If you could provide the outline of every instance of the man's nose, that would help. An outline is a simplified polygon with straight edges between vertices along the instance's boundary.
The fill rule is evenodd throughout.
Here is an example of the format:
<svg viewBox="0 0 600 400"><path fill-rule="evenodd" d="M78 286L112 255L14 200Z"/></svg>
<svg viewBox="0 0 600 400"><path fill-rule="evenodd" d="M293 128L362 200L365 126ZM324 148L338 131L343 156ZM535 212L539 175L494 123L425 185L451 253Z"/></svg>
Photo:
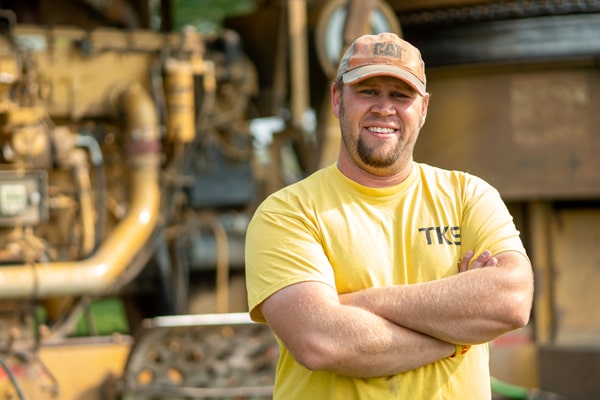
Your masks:
<svg viewBox="0 0 600 400"><path fill-rule="evenodd" d="M388 99L379 99L371 108L372 112L376 114L387 116L388 115L392 115L396 113L395 107L394 107L392 102Z"/></svg>

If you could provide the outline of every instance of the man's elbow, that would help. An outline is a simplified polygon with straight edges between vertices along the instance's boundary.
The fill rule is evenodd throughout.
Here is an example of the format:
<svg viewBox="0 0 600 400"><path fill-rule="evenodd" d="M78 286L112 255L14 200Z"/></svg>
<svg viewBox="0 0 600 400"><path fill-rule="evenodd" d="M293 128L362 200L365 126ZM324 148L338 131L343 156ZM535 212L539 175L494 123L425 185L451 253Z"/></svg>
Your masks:
<svg viewBox="0 0 600 400"><path fill-rule="evenodd" d="M524 268L515 273L513 277L512 283L507 290L508 296L505 303L506 308L504 313L506 317L506 321L510 329L518 329L527 325L530 319L533 302L533 274L530 268Z"/></svg>
<svg viewBox="0 0 600 400"><path fill-rule="evenodd" d="M529 322L531 314L532 302L532 298L530 294L520 293L512 295L509 302L509 306L505 316L506 330L508 331L518 329L526 326Z"/></svg>
<svg viewBox="0 0 600 400"><path fill-rule="evenodd" d="M354 356L349 357L349 352L341 346L339 341L315 338L314 340L305 342L303 348L293 350L288 348L296 361L305 368L312 371L328 371L347 376L359 376L354 364L356 361L355 352L353 352Z"/></svg>
<svg viewBox="0 0 600 400"><path fill-rule="evenodd" d="M297 362L301 365L307 369L312 371L325 370L326 368L325 360L322 355L315 352L309 351L305 351L297 353L292 353Z"/></svg>
<svg viewBox="0 0 600 400"><path fill-rule="evenodd" d="M331 370L331 367L336 357L332 348L326 344L326 340L320 340L317 338L307 338L303 342L301 346L296 346L295 348L289 347L288 348L296 361L304 367L311 371L326 370Z"/></svg>

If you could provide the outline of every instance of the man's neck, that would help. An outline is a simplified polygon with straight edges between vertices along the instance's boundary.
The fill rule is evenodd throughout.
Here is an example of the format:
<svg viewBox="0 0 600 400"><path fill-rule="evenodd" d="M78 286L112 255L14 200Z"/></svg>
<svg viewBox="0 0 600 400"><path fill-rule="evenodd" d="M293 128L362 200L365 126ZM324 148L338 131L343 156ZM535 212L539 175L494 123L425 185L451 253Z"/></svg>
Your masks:
<svg viewBox="0 0 600 400"><path fill-rule="evenodd" d="M412 158L403 163L400 167L393 169L374 169L370 170L360 167L355 164L350 162L341 156L338 160L338 169L348 178L366 187L379 188L389 187L398 185L408 178L413 168L413 162Z"/></svg>

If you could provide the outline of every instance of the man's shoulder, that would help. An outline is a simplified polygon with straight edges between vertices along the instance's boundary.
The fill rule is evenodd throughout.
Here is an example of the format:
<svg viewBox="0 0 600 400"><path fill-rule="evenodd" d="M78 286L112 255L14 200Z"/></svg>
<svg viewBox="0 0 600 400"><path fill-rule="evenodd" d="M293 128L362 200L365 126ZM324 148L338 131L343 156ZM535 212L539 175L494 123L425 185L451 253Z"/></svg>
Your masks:
<svg viewBox="0 0 600 400"><path fill-rule="evenodd" d="M440 167L421 162L414 162L421 176L421 179L434 180L439 182L441 180L455 182L457 181L466 182L477 184L481 183L484 184L488 184L485 180L478 176L466 171L459 170Z"/></svg>
<svg viewBox="0 0 600 400"><path fill-rule="evenodd" d="M335 179L335 171L332 166L328 166L314 172L309 175L298 180L290 183L268 195L261 204L262 208L293 208L298 204L305 204L312 201L320 193L326 188L329 188Z"/></svg>
<svg viewBox="0 0 600 400"><path fill-rule="evenodd" d="M470 175L464 171L457 170L436 166L423 162L414 162L415 166L424 174L431 175L440 175L444 176L459 175Z"/></svg>
<svg viewBox="0 0 600 400"><path fill-rule="evenodd" d="M429 188L428 191L432 190L440 195L445 194L449 196L471 197L473 196L478 197L481 193L492 192L496 192L496 190L492 185L482 178L469 172L458 170L441 168L424 163L416 163L418 169L421 186Z"/></svg>

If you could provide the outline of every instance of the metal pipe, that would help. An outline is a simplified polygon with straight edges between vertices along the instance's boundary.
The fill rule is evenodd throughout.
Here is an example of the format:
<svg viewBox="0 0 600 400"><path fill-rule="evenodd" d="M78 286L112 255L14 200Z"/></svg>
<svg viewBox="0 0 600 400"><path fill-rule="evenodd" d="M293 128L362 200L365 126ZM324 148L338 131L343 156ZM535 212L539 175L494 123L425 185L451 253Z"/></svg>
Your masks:
<svg viewBox="0 0 600 400"><path fill-rule="evenodd" d="M96 220L94 230L94 242L93 251L97 248L104 234L105 206L105 196L106 184L104 170L104 161L102 151L100 145L96 139L90 135L84 135L80 134L76 136L76 146L82 148L86 149L89 155L94 171L95 178L94 183ZM83 253L85 257L89 253Z"/></svg>
<svg viewBox="0 0 600 400"><path fill-rule="evenodd" d="M70 154L70 163L73 169L74 178L78 188L78 195L80 206L81 223L82 229L81 242L79 256L88 256L94 250L96 241L100 239L96 237L95 211L93 197L92 185L87 160L85 153L82 149L73 149Z"/></svg>
<svg viewBox="0 0 600 400"><path fill-rule="evenodd" d="M531 232L532 259L536 269L535 308L535 325L536 343L540 345L546 345L551 344L554 338L553 328L554 324L553 301L553 279L551 245L549 237L551 216L551 208L548 202L537 201L530 204L530 212L529 221Z"/></svg>
<svg viewBox="0 0 600 400"><path fill-rule="evenodd" d="M172 59L168 59L165 64L165 82L166 102L168 111L167 128L167 133L169 141L175 141L187 143L192 142L195 137L195 106L194 75L199 68L195 68L191 62Z"/></svg>
<svg viewBox="0 0 600 400"><path fill-rule="evenodd" d="M226 313L229 311L229 259L228 238L226 230L216 216L212 216L210 224L215 236L217 247L217 263L216 267L217 271L216 278L216 290L217 312Z"/></svg>
<svg viewBox="0 0 600 400"><path fill-rule="evenodd" d="M288 16L290 43L291 53L290 51L291 89L292 96L291 101L291 122L293 127L298 129L303 130L304 126L303 122L304 116L309 107L309 85L307 49L308 47L307 9L306 0L288 0Z"/></svg>
<svg viewBox="0 0 600 400"><path fill-rule="evenodd" d="M185 249L190 261L190 269L193 271L210 271L223 262L219 259L226 258L218 253L226 247L228 263L230 269L243 269L244 265L244 252L245 240L244 236L226 229L225 234L227 241L227 246L220 246L218 242L219 240L213 232L195 232L192 238L192 244Z"/></svg>
<svg viewBox="0 0 600 400"><path fill-rule="evenodd" d="M371 33L371 17L373 6L373 0L349 0L347 8L347 16L343 33L344 46L344 50L358 37L364 34Z"/></svg>
<svg viewBox="0 0 600 400"><path fill-rule="evenodd" d="M158 220L160 203L159 176L158 172L160 143L157 117L152 99L140 85L134 84L119 90L113 98L118 109L126 117L129 140L127 148L131 169L131 198L129 212L91 257L78 261L22 264L3 266L0 270L0 299L35 298L44 298L54 296L97 294L106 292L143 248L153 231Z"/></svg>

